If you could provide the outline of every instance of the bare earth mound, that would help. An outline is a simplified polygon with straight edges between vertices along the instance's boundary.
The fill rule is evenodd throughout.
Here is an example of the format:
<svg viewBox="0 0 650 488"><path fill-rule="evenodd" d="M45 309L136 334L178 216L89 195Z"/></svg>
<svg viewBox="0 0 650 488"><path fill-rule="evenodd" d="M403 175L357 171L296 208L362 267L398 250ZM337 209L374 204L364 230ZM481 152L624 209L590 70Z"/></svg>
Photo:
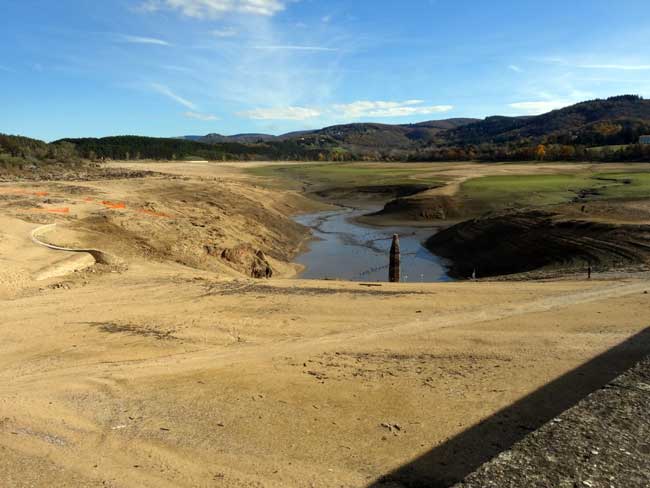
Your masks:
<svg viewBox="0 0 650 488"><path fill-rule="evenodd" d="M526 272L549 266L566 269L577 268L585 270L590 262L594 270L600 271L613 268L641 267L650 262L650 225L618 224L566 219L561 215L548 212L533 211L502 215L466 221L451 227L431 237L426 244L434 253L452 259L451 272L455 277L470 278L475 270L482 277L502 275Z"/></svg>

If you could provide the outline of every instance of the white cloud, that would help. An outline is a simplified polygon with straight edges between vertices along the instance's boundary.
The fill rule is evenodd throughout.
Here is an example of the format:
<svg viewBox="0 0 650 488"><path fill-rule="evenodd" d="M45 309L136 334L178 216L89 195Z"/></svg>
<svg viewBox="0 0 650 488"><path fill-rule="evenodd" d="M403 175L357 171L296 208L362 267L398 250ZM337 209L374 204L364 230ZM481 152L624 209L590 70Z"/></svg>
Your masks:
<svg viewBox="0 0 650 488"><path fill-rule="evenodd" d="M238 31L236 29L232 28L224 28L222 29L216 29L211 31L211 34L216 37L223 38L233 37L238 35Z"/></svg>
<svg viewBox="0 0 650 488"><path fill-rule="evenodd" d="M13 69L6 66L0 65L0 71L9 72L14 72L14 70Z"/></svg>
<svg viewBox="0 0 650 488"><path fill-rule="evenodd" d="M514 109L528 115L538 115L569 106L575 103L575 101L563 100L545 100L543 101L535 101L511 103L509 106Z"/></svg>
<svg viewBox="0 0 650 488"><path fill-rule="evenodd" d="M448 105L440 105L426 106L422 100L409 100L401 102L371 101L359 101L348 104L341 104L332 106L334 110L347 119L356 119L364 117L402 117L416 115L426 115L445 112L452 110L454 106Z"/></svg>
<svg viewBox="0 0 650 488"><path fill-rule="evenodd" d="M120 35L119 39L124 42L140 44L149 44L165 46L171 46L171 44L166 41L160 39L154 38L126 35Z"/></svg>
<svg viewBox="0 0 650 488"><path fill-rule="evenodd" d="M160 0L147 0L136 6L133 10L142 12L151 13L156 11L160 9Z"/></svg>
<svg viewBox="0 0 650 488"><path fill-rule="evenodd" d="M171 89L164 85L154 83L150 85L153 90L161 94L193 111L197 111L197 106L192 102L174 93Z"/></svg>
<svg viewBox="0 0 650 488"><path fill-rule="evenodd" d="M139 5L138 10L146 12L154 12L164 8L180 11L185 16L199 19L208 18L217 18L229 13L251 14L265 16L272 16L285 9L286 0L148 0Z"/></svg>
<svg viewBox="0 0 650 488"><path fill-rule="evenodd" d="M333 119L353 120L363 118L402 117L416 115L426 115L445 112L453 109L452 105L439 105L431 106L425 105L423 100L408 100L403 102L369 101L359 101L348 104L337 104L325 109L301 107L282 107L266 109L257 109L239 113L240 116L258 120L304 120L324 116Z"/></svg>
<svg viewBox="0 0 650 488"><path fill-rule="evenodd" d="M253 49L266 50L278 50L301 51L314 51L335 52L339 49L326 47L314 46L288 45L258 45L256 46L252 46Z"/></svg>
<svg viewBox="0 0 650 488"><path fill-rule="evenodd" d="M614 70L629 71L646 71L650 70L650 65L640 64L585 64L577 66L580 68L587 69Z"/></svg>
<svg viewBox="0 0 650 488"><path fill-rule="evenodd" d="M317 109L301 107L277 107L279 108L257 109L238 113L237 115L256 120L304 120L321 116L321 112Z"/></svg>
<svg viewBox="0 0 650 488"><path fill-rule="evenodd" d="M522 73L523 71L524 70L520 67L516 65L510 65L509 64L508 69L517 73Z"/></svg>
<svg viewBox="0 0 650 488"><path fill-rule="evenodd" d="M189 111L184 113L185 117L197 120L204 121L214 121L219 119L215 116L210 114L206 114L195 112Z"/></svg>

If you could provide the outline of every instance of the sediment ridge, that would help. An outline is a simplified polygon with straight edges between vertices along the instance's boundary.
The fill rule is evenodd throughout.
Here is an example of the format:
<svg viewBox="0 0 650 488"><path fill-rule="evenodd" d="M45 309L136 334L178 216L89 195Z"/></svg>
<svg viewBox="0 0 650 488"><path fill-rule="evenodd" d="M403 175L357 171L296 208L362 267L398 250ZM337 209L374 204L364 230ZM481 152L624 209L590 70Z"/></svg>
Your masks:
<svg viewBox="0 0 650 488"><path fill-rule="evenodd" d="M451 260L450 275L459 278L469 278L476 272L477 277L489 277L528 272L547 267L552 267L564 270L586 269L590 264L594 270L602 271L620 267L641 266L650 262L650 225L615 224L583 220L567 219L560 214L542 211L517 212L464 221L438 233L427 240L426 245L432 252Z"/></svg>

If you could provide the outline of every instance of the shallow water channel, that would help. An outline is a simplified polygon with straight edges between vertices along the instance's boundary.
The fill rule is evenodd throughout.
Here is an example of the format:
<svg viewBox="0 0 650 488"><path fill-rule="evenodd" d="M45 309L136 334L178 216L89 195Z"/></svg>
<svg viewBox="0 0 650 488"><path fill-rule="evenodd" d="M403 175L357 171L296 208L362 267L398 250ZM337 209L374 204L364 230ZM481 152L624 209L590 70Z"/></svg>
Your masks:
<svg viewBox="0 0 650 488"><path fill-rule="evenodd" d="M306 279L337 279L355 281L382 282L387 281L388 275L389 252L393 234L399 234L401 251L401 273L403 282L428 282L449 281L443 259L432 254L423 246L423 242L435 232L435 228L403 227L387 227L371 226L355 222L354 218L371 212L367 209L343 209L297 216L295 220L303 225L310 227L315 238L309 245L308 249L297 257L294 261L307 267L300 277Z"/></svg>

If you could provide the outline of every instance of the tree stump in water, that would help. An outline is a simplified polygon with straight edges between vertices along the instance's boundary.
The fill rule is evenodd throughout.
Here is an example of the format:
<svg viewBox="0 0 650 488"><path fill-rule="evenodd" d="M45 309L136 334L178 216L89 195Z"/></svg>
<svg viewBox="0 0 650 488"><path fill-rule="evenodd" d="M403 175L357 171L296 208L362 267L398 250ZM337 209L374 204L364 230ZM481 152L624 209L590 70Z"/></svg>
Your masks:
<svg viewBox="0 0 650 488"><path fill-rule="evenodd" d="M393 237L392 243L390 251L389 274L389 281L395 283L400 282L400 248L399 237L396 233Z"/></svg>

